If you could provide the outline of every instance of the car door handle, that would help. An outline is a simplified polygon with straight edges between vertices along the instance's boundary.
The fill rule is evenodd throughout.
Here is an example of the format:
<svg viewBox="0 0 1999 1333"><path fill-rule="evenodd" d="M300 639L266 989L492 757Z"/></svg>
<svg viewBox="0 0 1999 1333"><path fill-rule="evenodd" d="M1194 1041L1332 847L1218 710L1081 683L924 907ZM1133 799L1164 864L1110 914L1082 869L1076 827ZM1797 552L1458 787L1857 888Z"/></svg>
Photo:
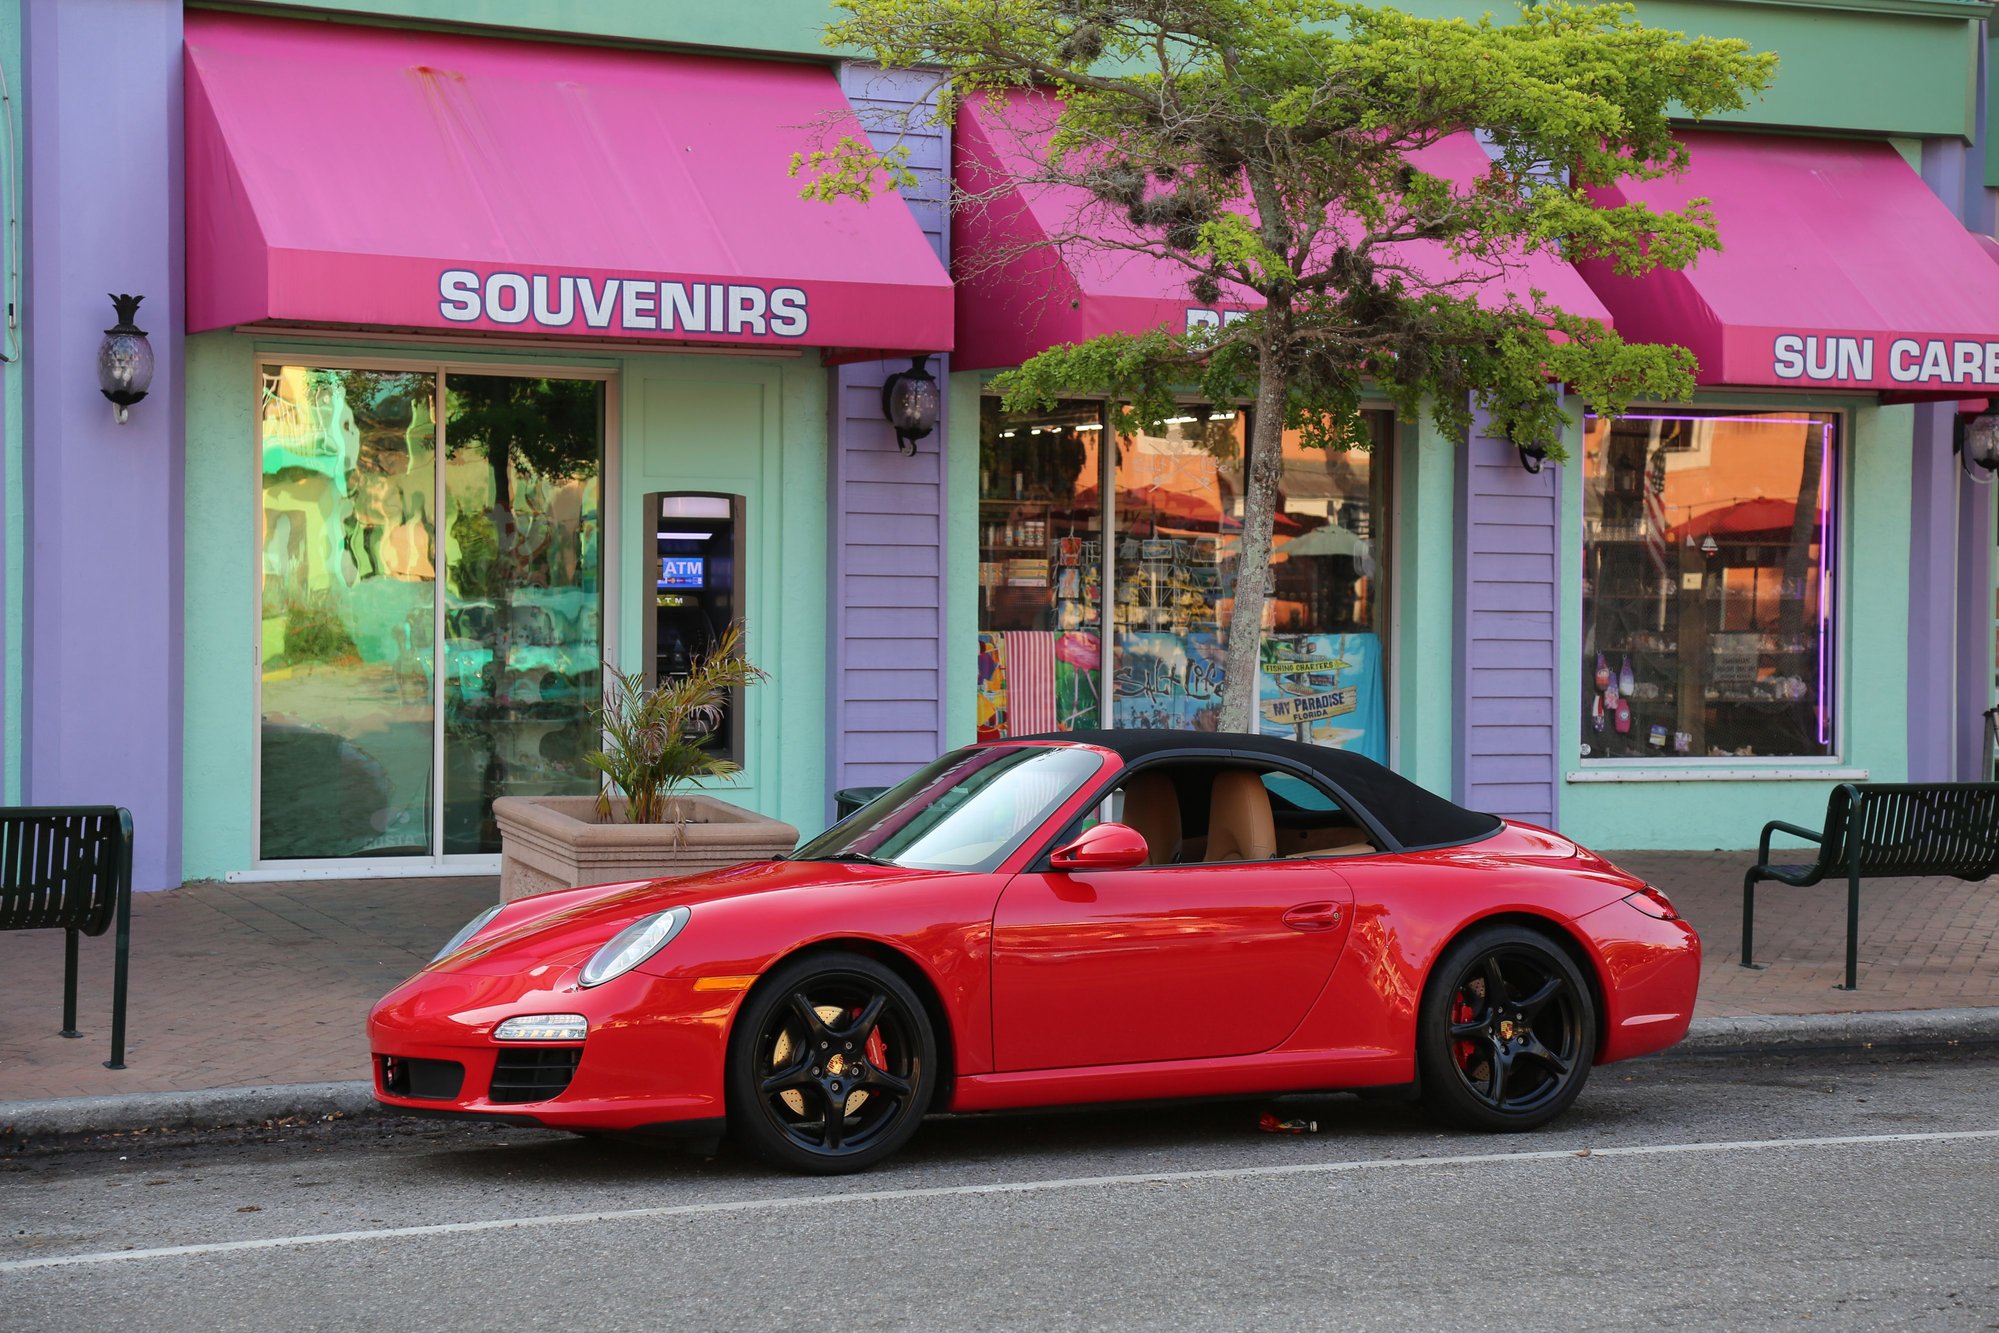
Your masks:
<svg viewBox="0 0 1999 1333"><path fill-rule="evenodd" d="M1293 929L1301 931L1319 931L1337 928L1341 924L1342 914L1339 904L1325 902L1300 905L1286 911L1283 915L1284 924Z"/></svg>

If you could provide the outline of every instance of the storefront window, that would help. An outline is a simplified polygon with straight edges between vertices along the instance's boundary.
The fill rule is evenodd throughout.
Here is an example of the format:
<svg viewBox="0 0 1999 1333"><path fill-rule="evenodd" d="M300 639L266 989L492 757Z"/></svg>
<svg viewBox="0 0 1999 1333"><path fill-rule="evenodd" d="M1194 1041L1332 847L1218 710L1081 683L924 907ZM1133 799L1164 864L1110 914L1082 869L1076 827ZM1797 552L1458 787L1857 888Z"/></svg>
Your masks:
<svg viewBox="0 0 1999 1333"><path fill-rule="evenodd" d="M1782 411L1640 413L1618 419L1586 419L1583 584L1582 755L1586 760L1829 756L1834 754L1835 497L1839 419L1831 414Z"/></svg>
<svg viewBox="0 0 1999 1333"><path fill-rule="evenodd" d="M444 720L443 849L446 853L499 853L500 845L491 805L498 795L588 794L598 789L595 774L582 760L598 743L590 711L602 695L599 556L602 384L597 381L453 374L447 376L444 482L446 567Z"/></svg>
<svg viewBox="0 0 1999 1333"><path fill-rule="evenodd" d="M596 785L580 757L594 743L587 710L597 697L601 641L599 544L603 385L596 381L266 365L261 371L261 714L259 857L264 860L411 856L498 851L490 804L498 794L590 793ZM437 416L446 415L441 458Z"/></svg>
<svg viewBox="0 0 1999 1333"><path fill-rule="evenodd" d="M430 849L429 803L434 759L432 698L421 665L432 656L436 579L435 374L265 366L261 378L261 854L264 859L422 854Z"/></svg>
<svg viewBox="0 0 1999 1333"><path fill-rule="evenodd" d="M1101 726L1102 610L1102 405L1092 402L1065 404L1044 415L1003 414L996 399L982 399L978 635L978 735L981 740Z"/></svg>
<svg viewBox="0 0 1999 1333"><path fill-rule="evenodd" d="M1101 448L1106 418L1101 403L1077 403L1040 417L1009 417L987 398L982 433L980 660L980 736L984 738L1102 725L1213 730L1226 684L1221 663L1233 605L1241 515L1242 413L1192 411L1159 434L1121 438L1108 459ZM1387 758L1383 642L1386 485L1390 413L1367 415L1376 449L1317 450L1287 435L1265 615L1259 693L1262 731ZM1114 634L1113 680L1106 711L1099 685L1106 588ZM1113 534L1105 570L1104 532Z"/></svg>

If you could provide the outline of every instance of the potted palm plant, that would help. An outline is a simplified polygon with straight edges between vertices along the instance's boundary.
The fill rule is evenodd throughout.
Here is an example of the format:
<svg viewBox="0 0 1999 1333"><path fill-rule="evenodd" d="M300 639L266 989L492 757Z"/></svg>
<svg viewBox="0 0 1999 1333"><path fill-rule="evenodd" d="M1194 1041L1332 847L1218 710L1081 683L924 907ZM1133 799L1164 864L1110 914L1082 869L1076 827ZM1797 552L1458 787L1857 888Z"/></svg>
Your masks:
<svg viewBox="0 0 1999 1333"><path fill-rule="evenodd" d="M730 779L740 770L711 749L729 695L765 679L765 673L742 656L740 625L731 625L709 653L695 660L687 673L649 686L641 673L626 673L607 663L604 702L596 711L604 746L585 758L605 779L596 796L501 797L493 806L502 839L501 901L556 888L683 875L790 852L799 836L794 827L686 787L696 779Z"/></svg>

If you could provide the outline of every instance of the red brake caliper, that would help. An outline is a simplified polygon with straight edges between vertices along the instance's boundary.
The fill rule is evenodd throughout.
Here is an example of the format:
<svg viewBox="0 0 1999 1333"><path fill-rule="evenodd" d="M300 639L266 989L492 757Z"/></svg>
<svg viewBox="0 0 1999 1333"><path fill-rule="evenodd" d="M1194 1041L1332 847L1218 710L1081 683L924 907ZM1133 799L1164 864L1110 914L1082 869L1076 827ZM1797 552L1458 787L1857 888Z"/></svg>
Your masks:
<svg viewBox="0 0 1999 1333"><path fill-rule="evenodd" d="M1450 1024L1455 1025L1470 1021L1475 1016L1475 1012L1466 1000L1461 990L1454 998L1454 1002L1450 1014ZM1470 1041L1461 1039L1453 1043L1453 1055L1458 1066L1468 1072L1475 1053L1475 1048Z"/></svg>

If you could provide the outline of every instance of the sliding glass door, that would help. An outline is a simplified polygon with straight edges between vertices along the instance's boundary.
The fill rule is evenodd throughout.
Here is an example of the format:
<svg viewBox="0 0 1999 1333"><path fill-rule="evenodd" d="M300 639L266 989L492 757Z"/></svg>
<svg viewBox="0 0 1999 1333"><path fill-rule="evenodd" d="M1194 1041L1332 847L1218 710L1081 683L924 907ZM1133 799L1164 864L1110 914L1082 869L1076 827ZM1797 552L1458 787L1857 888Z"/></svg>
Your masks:
<svg viewBox="0 0 1999 1333"><path fill-rule="evenodd" d="M591 719L603 653L601 551L605 384L601 379L463 372L440 367L381 370L273 364L262 367L260 408L261 532L260 861L425 858L498 852L491 802L502 794L588 794L596 784L582 758L595 744Z"/></svg>

